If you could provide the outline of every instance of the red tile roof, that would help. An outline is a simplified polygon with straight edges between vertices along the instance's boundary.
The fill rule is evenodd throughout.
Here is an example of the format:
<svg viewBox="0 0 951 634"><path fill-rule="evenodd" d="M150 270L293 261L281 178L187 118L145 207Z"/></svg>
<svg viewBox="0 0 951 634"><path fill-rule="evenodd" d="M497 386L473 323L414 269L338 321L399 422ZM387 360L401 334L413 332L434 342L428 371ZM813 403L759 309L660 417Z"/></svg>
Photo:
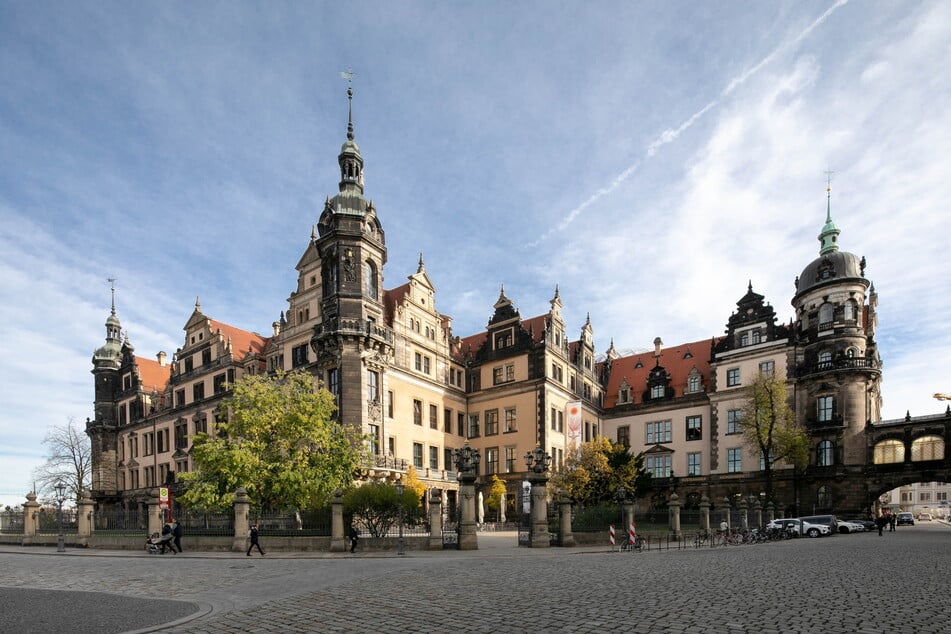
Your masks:
<svg viewBox="0 0 951 634"><path fill-rule="evenodd" d="M663 348L658 363L667 371L670 380L668 385L673 388L675 397L683 397L688 375L695 366L701 374L703 389L710 391L709 366L712 344L711 339ZM616 405L621 384L625 379L631 387L631 402L635 404L643 404L643 395L647 388L647 381L650 372L658 362L654 356L654 350L615 359L611 364L611 371L604 398L604 408L611 408Z"/></svg>
<svg viewBox="0 0 951 634"><path fill-rule="evenodd" d="M383 291L384 316L385 324L392 328L396 311L397 304L401 302L409 292L410 283L407 283L393 289Z"/></svg>
<svg viewBox="0 0 951 634"><path fill-rule="evenodd" d="M216 333L220 332L226 342L230 339L232 346L232 353L235 360L240 360L244 358L249 350L258 354L263 353L269 340L256 333L250 332L209 318L210 327L212 332Z"/></svg>
<svg viewBox="0 0 951 634"><path fill-rule="evenodd" d="M171 365L167 362L163 368L157 360L136 356L135 361L142 390L146 392L157 392L162 393L166 388L170 379Z"/></svg>

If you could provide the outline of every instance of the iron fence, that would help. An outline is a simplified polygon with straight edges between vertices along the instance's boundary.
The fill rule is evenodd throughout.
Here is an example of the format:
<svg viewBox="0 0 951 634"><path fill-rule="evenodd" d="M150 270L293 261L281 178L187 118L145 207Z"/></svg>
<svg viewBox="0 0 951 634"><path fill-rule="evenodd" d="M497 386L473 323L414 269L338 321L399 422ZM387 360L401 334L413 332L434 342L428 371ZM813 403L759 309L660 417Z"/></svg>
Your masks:
<svg viewBox="0 0 951 634"><path fill-rule="evenodd" d="M22 535L24 528L24 519L23 517L24 511L10 510L0 511L0 534Z"/></svg>
<svg viewBox="0 0 951 634"><path fill-rule="evenodd" d="M234 536L234 511L230 509L219 511L209 511L181 509L175 518L182 527L185 535L229 536Z"/></svg>
<svg viewBox="0 0 951 634"><path fill-rule="evenodd" d="M251 524L257 523L261 532L273 536L330 536L332 528L332 511L328 508L309 511L288 510L272 511L251 511L249 518Z"/></svg>
<svg viewBox="0 0 951 634"><path fill-rule="evenodd" d="M35 512L36 530L36 535L56 535L60 533L60 525L57 509L41 508ZM78 534L78 513L76 508L62 509L62 534Z"/></svg>
<svg viewBox="0 0 951 634"><path fill-rule="evenodd" d="M147 532L148 526L148 518L147 511L143 508L128 509L120 508L103 508L96 510L93 514L93 530L98 533L121 534L143 534Z"/></svg>

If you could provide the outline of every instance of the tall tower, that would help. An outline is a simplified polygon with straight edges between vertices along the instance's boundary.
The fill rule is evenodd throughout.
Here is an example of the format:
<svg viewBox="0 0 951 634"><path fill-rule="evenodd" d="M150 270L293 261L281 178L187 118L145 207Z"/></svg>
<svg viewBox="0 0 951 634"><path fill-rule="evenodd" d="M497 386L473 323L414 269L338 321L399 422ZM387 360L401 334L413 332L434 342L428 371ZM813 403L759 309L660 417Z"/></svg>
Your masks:
<svg viewBox="0 0 951 634"><path fill-rule="evenodd" d="M120 369L122 362L121 324L116 314L115 301L115 289L113 286L111 312L105 321L106 333L105 343L94 352L92 360L95 386L94 420L87 420L86 431L91 440L92 489L98 496L116 494L117 436L118 423L117 414L117 399L122 386L120 380Z"/></svg>
<svg viewBox="0 0 951 634"><path fill-rule="evenodd" d="M796 292L792 302L796 315L794 339L789 360L795 392L796 411L800 421L812 438L810 465L823 468L865 463L866 458L864 431L867 422L879 420L880 414L881 363L874 337L876 297L873 286L865 276L865 259L839 249L838 240L840 232L831 218L831 188L827 188L827 219L818 237L820 244L819 256L805 267L796 281Z"/></svg>
<svg viewBox="0 0 951 634"><path fill-rule="evenodd" d="M326 200L312 243L320 260L321 293L320 298L321 322L314 327L311 346L315 353L317 368L326 387L336 395L339 418L343 422L362 426L365 421L378 415L385 386L385 373L393 353L393 332L385 325L382 283L386 254L385 237L372 202L364 198L363 160L354 138L352 110L352 87L348 87L348 118L347 137L338 156L340 171L339 193Z"/></svg>

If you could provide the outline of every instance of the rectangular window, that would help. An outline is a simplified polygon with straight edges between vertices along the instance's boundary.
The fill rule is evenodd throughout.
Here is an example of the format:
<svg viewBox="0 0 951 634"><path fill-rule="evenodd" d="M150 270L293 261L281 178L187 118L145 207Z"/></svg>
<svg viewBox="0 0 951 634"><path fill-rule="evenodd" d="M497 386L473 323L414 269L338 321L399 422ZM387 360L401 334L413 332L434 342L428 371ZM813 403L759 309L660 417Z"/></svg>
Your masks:
<svg viewBox="0 0 951 634"><path fill-rule="evenodd" d="M180 419L175 422L174 431L175 448L178 449L183 450L187 448L188 444L187 421L184 419Z"/></svg>
<svg viewBox="0 0 951 634"><path fill-rule="evenodd" d="M817 416L819 422L829 422L833 420L834 396L822 396L817 399Z"/></svg>
<svg viewBox="0 0 951 634"><path fill-rule="evenodd" d="M221 373L213 377L213 390L214 394L221 394L226 390L226 386L228 382L226 373Z"/></svg>
<svg viewBox="0 0 951 634"><path fill-rule="evenodd" d="M672 429L671 421L648 422L646 426L646 444L671 443Z"/></svg>
<svg viewBox="0 0 951 634"><path fill-rule="evenodd" d="M422 402L417 399L413 399L413 421L415 425L422 426Z"/></svg>
<svg viewBox="0 0 951 634"><path fill-rule="evenodd" d="M387 415L389 418L393 418L394 414L394 403L395 397L394 392L390 390L388 392Z"/></svg>
<svg viewBox="0 0 951 634"><path fill-rule="evenodd" d="M457 414L457 434L461 437L465 437L465 415L462 411Z"/></svg>
<svg viewBox="0 0 951 634"><path fill-rule="evenodd" d="M157 446L157 453L166 453L169 449L169 429L163 429L159 431L158 429L156 442Z"/></svg>
<svg viewBox="0 0 951 634"><path fill-rule="evenodd" d="M734 410L728 410L727 415L727 427L726 434L736 434L742 432L742 410L732 409Z"/></svg>
<svg viewBox="0 0 951 634"><path fill-rule="evenodd" d="M453 415L452 417L453 411L447 408L444 411L444 429L445 433L452 433L452 427Z"/></svg>
<svg viewBox="0 0 951 634"><path fill-rule="evenodd" d="M175 396L175 407L183 407L185 404L185 389L181 389L176 391Z"/></svg>
<svg viewBox="0 0 951 634"><path fill-rule="evenodd" d="M294 368L299 367L308 363L308 352L309 344L303 344L292 348L292 367Z"/></svg>
<svg viewBox="0 0 951 634"><path fill-rule="evenodd" d="M702 416L688 416L686 419L686 439L689 441L702 439Z"/></svg>
<svg viewBox="0 0 951 634"><path fill-rule="evenodd" d="M210 348L207 348L202 351L201 355L202 365L209 365L211 362L211 352Z"/></svg>
<svg viewBox="0 0 951 634"><path fill-rule="evenodd" d="M560 410L557 413L558 424L557 431L563 433L564 431L564 412Z"/></svg>
<svg viewBox="0 0 951 634"><path fill-rule="evenodd" d="M648 456L646 459L646 470L651 473L653 478L666 478L670 477L671 467L671 455L661 455L659 456Z"/></svg>
<svg viewBox="0 0 951 634"><path fill-rule="evenodd" d="M768 360L769 361L764 361L759 364L759 369L760 373L770 376L773 376L774 372L774 361Z"/></svg>
<svg viewBox="0 0 951 634"><path fill-rule="evenodd" d="M936 501L946 501L948 500L948 496L947 492L943 492L939 491L940 492L936 492L935 497Z"/></svg>
<svg viewBox="0 0 951 634"><path fill-rule="evenodd" d="M379 402L379 380L380 376L378 372L370 370L367 374L367 401L374 404Z"/></svg>
<svg viewBox="0 0 951 634"><path fill-rule="evenodd" d="M452 448L444 448L444 467L446 471L450 471L454 469L452 452Z"/></svg>
<svg viewBox="0 0 951 634"><path fill-rule="evenodd" d="M437 405L430 404L429 408L430 426L431 429L438 429L438 409Z"/></svg>
<svg viewBox="0 0 951 634"><path fill-rule="evenodd" d="M929 492L920 492L919 495L919 501L922 502L930 502L931 500L931 493Z"/></svg>
<svg viewBox="0 0 951 634"><path fill-rule="evenodd" d="M741 382L740 379L740 368L732 368L727 370L727 387L739 386Z"/></svg>
<svg viewBox="0 0 951 634"><path fill-rule="evenodd" d="M619 403L626 403L630 402L630 392L629 388L622 388L619 392L619 397L618 399Z"/></svg>
<svg viewBox="0 0 951 634"><path fill-rule="evenodd" d="M732 448L727 450L727 464L729 473L737 473L742 472L742 448Z"/></svg>
<svg viewBox="0 0 951 634"><path fill-rule="evenodd" d="M204 393L205 395L204 386L204 382L200 381L193 385L193 401L200 401L204 399Z"/></svg>
<svg viewBox="0 0 951 634"><path fill-rule="evenodd" d="M691 393L697 392L701 391L701 377L697 375L692 376L688 377L687 387L687 391Z"/></svg>
<svg viewBox="0 0 951 634"><path fill-rule="evenodd" d="M380 455L380 429L379 425L372 425L368 426L370 431L369 436L369 447L372 455Z"/></svg>
<svg viewBox="0 0 951 634"><path fill-rule="evenodd" d="M422 371L422 354L418 352L414 354L414 366L417 371Z"/></svg>
<svg viewBox="0 0 951 634"><path fill-rule="evenodd" d="M622 425L617 430L617 443L627 448L631 447L630 446L630 427L627 425Z"/></svg>
<svg viewBox="0 0 951 634"><path fill-rule="evenodd" d="M468 438L476 438L480 436L479 418L479 414L469 414L469 421Z"/></svg>
<svg viewBox="0 0 951 634"><path fill-rule="evenodd" d="M551 410L551 429L553 430L557 430L557 412L556 408L552 407Z"/></svg>
<svg viewBox="0 0 951 634"><path fill-rule="evenodd" d="M505 473L514 473L516 470L517 450L517 446L507 446L505 449Z"/></svg>
<svg viewBox="0 0 951 634"><path fill-rule="evenodd" d="M498 469L499 451L497 447L486 448L486 475L498 473Z"/></svg>
<svg viewBox="0 0 951 634"><path fill-rule="evenodd" d="M498 410L494 409L485 412L485 436L498 435Z"/></svg>
<svg viewBox="0 0 951 634"><path fill-rule="evenodd" d="M504 369L501 365L497 367L493 368L493 384L496 385L504 383Z"/></svg>
<svg viewBox="0 0 951 634"><path fill-rule="evenodd" d="M433 470L438 470L438 458L439 448L435 446L429 446L429 468Z"/></svg>
<svg viewBox="0 0 951 634"><path fill-rule="evenodd" d="M455 385L456 383L456 372L455 368L450 368L449 381L450 385Z"/></svg>
<svg viewBox="0 0 951 634"><path fill-rule="evenodd" d="M427 375L431 373L431 359L426 355L423 359L423 372Z"/></svg>
<svg viewBox="0 0 951 634"><path fill-rule="evenodd" d="M207 421L207 414L202 414L198 415L194 418L194 429L195 433L201 433L208 434ZM216 422L221 422L221 421L216 419ZM226 420L226 417L222 419L222 420Z"/></svg>
<svg viewBox="0 0 951 634"><path fill-rule="evenodd" d="M513 407L504 409L504 433L513 432L517 431L517 412L516 408Z"/></svg>
<svg viewBox="0 0 951 634"><path fill-rule="evenodd" d="M332 368L327 371L327 390L333 395L335 400L339 403L340 391L340 387L339 378L340 376L338 368Z"/></svg>
<svg viewBox="0 0 951 634"><path fill-rule="evenodd" d="M687 476L701 476L701 452L687 453Z"/></svg>
<svg viewBox="0 0 951 634"><path fill-rule="evenodd" d="M190 354L184 360L184 373L189 373L194 369L193 358Z"/></svg>
<svg viewBox="0 0 951 634"><path fill-rule="evenodd" d="M420 443L413 443L413 463L415 468L419 469L423 468L423 445Z"/></svg>
<svg viewBox="0 0 951 634"><path fill-rule="evenodd" d="M663 398L665 394L665 385L655 385L651 387L650 393L650 397L653 399L659 398Z"/></svg>

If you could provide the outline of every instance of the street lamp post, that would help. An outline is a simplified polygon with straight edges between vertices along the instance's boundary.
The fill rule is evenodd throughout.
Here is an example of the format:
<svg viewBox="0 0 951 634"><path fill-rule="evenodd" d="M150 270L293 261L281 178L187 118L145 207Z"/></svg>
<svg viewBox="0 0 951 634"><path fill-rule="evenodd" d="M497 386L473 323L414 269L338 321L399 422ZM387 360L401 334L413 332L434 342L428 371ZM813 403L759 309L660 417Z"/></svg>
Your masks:
<svg viewBox="0 0 951 634"><path fill-rule="evenodd" d="M529 480L531 484L531 524L530 547L550 547L547 512L547 492L548 472L552 457L540 446L536 446L533 450L526 453L524 458L529 474Z"/></svg>
<svg viewBox="0 0 951 634"><path fill-rule="evenodd" d="M403 503L404 486L401 480L396 482L396 490L398 498L399 523L398 544L398 550L397 554L400 556L404 556L404 526Z"/></svg>
<svg viewBox="0 0 951 634"><path fill-rule="evenodd" d="M457 478L459 482L459 494L460 516L458 527L458 546L460 550L473 550L478 549L477 527L475 513L475 483L478 477L478 471L481 458L480 451L471 448L467 441L462 448L453 450L453 459L457 469Z"/></svg>
<svg viewBox="0 0 951 634"><path fill-rule="evenodd" d="M62 506L66 498L66 491L67 487L65 483L60 480L54 485L55 495L55 499L57 503L57 523L58 527L57 546L57 552L65 552L65 540L63 531L62 516Z"/></svg>

